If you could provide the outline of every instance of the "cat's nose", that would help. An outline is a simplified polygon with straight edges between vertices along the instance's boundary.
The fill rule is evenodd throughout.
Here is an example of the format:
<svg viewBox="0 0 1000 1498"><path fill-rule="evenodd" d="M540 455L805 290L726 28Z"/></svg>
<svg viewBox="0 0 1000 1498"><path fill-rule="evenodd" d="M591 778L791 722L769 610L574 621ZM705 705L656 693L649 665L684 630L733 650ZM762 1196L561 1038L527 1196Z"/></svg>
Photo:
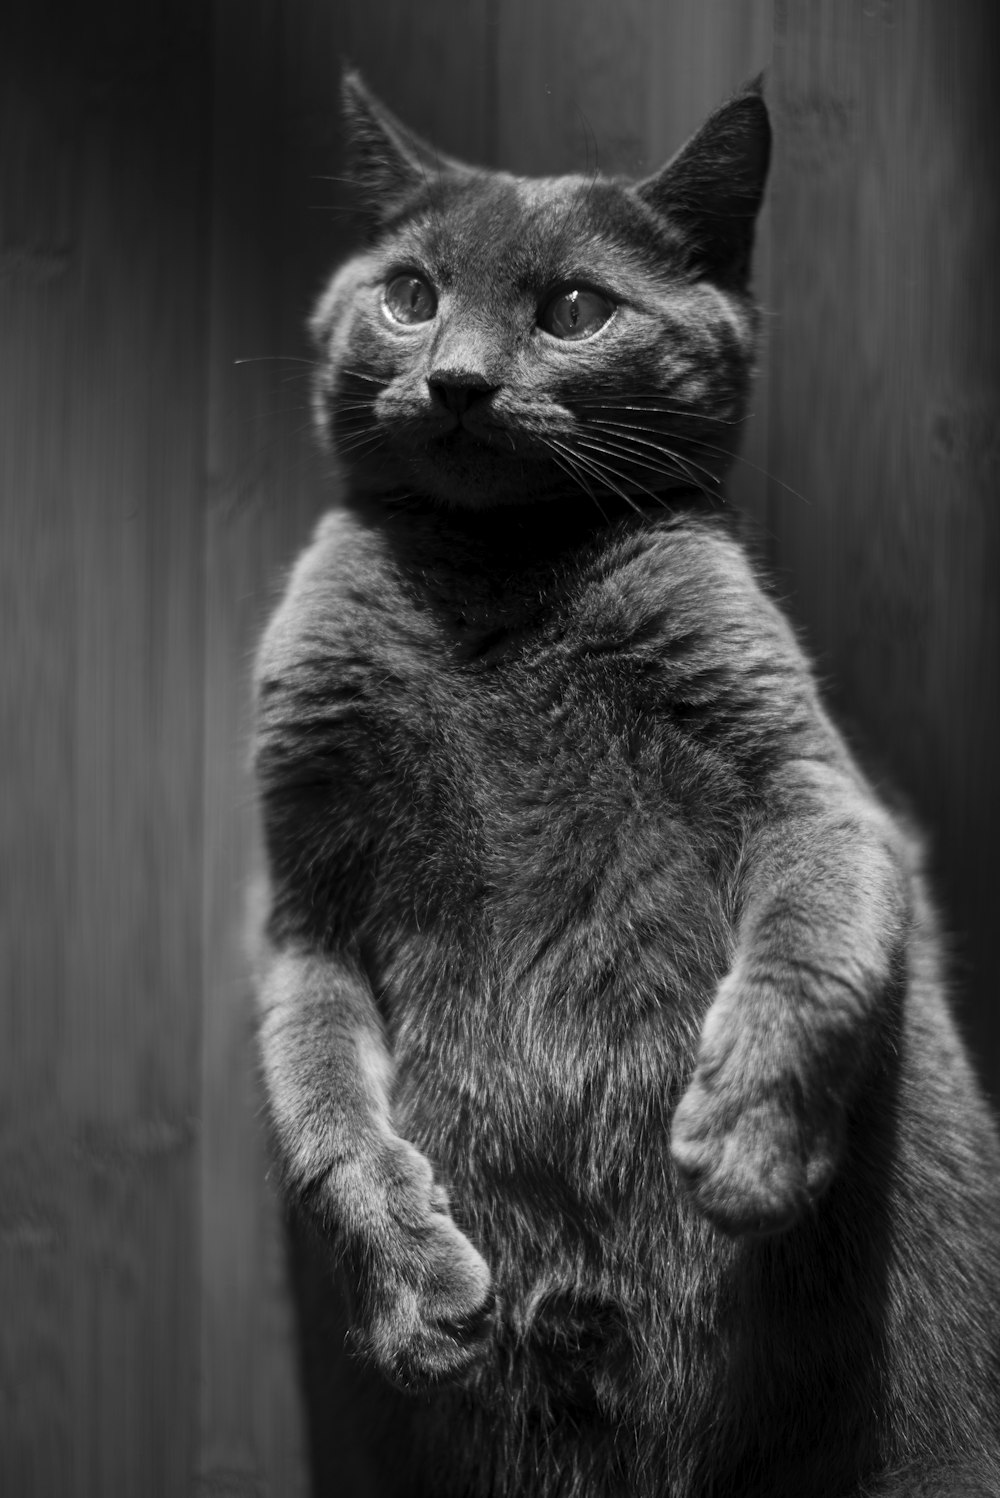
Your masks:
<svg viewBox="0 0 1000 1498"><path fill-rule="evenodd" d="M474 404L485 399L499 387L491 383L485 376L469 370L447 368L436 370L426 378L433 401L457 416L461 416Z"/></svg>

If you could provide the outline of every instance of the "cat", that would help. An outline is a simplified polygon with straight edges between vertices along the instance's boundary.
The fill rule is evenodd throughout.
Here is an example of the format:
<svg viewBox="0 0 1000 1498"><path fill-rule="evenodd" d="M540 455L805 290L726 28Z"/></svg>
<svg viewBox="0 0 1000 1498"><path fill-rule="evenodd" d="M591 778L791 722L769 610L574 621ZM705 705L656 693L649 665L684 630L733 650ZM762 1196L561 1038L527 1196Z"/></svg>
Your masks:
<svg viewBox="0 0 1000 1498"><path fill-rule="evenodd" d="M298 562L263 639L256 670L256 760L271 892L258 1001L263 1074L289 1194L345 1264L359 1349L387 1381L412 1392L413 1444L399 1470L399 1492L530 1498L845 1498L1000 1494L1000 1143L948 1009L939 938L913 831L880 800L826 712L799 641L747 556L720 496L746 414L757 316L748 286L754 229L769 164L770 123L759 82L726 101L658 174L635 183L594 174L529 180L444 158L402 124L349 72L343 90L366 245L334 274L314 313L316 421L337 462L337 503Z"/></svg>

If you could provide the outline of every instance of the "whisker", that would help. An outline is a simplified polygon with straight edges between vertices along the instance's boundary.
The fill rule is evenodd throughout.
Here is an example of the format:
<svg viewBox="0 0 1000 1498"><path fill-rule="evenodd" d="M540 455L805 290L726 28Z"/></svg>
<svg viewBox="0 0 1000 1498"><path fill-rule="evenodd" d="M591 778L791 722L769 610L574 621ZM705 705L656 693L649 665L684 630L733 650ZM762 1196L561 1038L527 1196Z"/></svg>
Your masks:
<svg viewBox="0 0 1000 1498"><path fill-rule="evenodd" d="M313 368L320 368L320 361L296 356L249 356L237 358L233 362L235 366L260 362L293 362L305 364Z"/></svg>
<svg viewBox="0 0 1000 1498"><path fill-rule="evenodd" d="M642 393L638 391L635 395L616 397L593 397L585 396L573 399L572 404L575 408L596 408L600 410L619 411L632 411L646 415L664 415L682 417L698 421L710 421L719 424L738 426L744 424L753 413L748 413L738 418L726 418L696 409L661 405L637 405L630 402L642 399Z"/></svg>
<svg viewBox="0 0 1000 1498"><path fill-rule="evenodd" d="M812 506L813 502L795 488L779 478L772 472L751 461L739 453L729 454L735 462L741 463L780 487L792 496L808 506ZM727 449L720 449L700 438L690 439L698 446L707 450L725 453Z"/></svg>
<svg viewBox="0 0 1000 1498"><path fill-rule="evenodd" d="M616 494L635 511L641 515L641 508L635 501L618 483L616 479L624 477L619 471L601 462L589 454L580 453L578 448L573 450L574 459L599 482ZM657 496L639 484L635 485L656 500Z"/></svg>
<svg viewBox="0 0 1000 1498"><path fill-rule="evenodd" d="M379 377L374 376L366 372L344 368L339 372L347 377L366 381L381 387L387 387L390 381Z"/></svg>
<svg viewBox="0 0 1000 1498"><path fill-rule="evenodd" d="M585 424L587 432L592 434L597 428L602 433L612 433L607 439L647 448L658 453L669 453L673 450L666 447L662 440L657 441L648 435L650 429L637 427L627 424L608 421L602 418L595 418ZM641 431L647 435L639 436L632 435L636 431Z"/></svg>
<svg viewBox="0 0 1000 1498"><path fill-rule="evenodd" d="M292 374L288 374L281 377L280 383L283 385L291 384L302 381L311 380L315 378L312 371L299 371Z"/></svg>
<svg viewBox="0 0 1000 1498"><path fill-rule="evenodd" d="M716 498L715 494L691 472L691 467L696 468L707 475L716 486L720 485L718 478L708 470L696 464L689 465L681 455L670 449L662 448L658 449L662 457L669 458L673 466L653 463L646 457L623 444L621 439L603 439L606 444L604 450L608 456L614 456L634 463L638 466L668 478L688 480L691 484L708 498ZM661 498L635 481L638 486L662 503Z"/></svg>
<svg viewBox="0 0 1000 1498"><path fill-rule="evenodd" d="M628 429L620 428L619 424L594 421L591 426L599 426L603 430L607 428L614 428L614 434L603 439L615 443L622 455L627 455L635 445L648 448L679 463L682 462L704 474L717 486L721 484L721 480L717 474L666 444L653 442L646 438L642 438L631 435L620 435ZM728 456L728 449L713 447L714 450ZM637 452L635 458L637 462L645 462ZM655 465L648 464L652 469Z"/></svg>
<svg viewBox="0 0 1000 1498"><path fill-rule="evenodd" d="M805 504L811 504L807 497L767 469L760 466L737 451L711 443L707 439L688 433L684 438L695 446L720 455L730 461L742 464L771 481ZM649 435L654 429L634 423L614 422L605 417L590 416L585 418L587 427L614 430L627 436L628 441L637 443L641 442L653 446L660 446L650 441ZM713 482L721 485L721 479L686 455L682 460L690 466L709 475ZM682 461L681 455L674 450L663 448L678 461ZM648 410L653 414L653 408L635 407L621 407L613 409ZM637 431L647 434L641 438L632 434ZM659 408L656 414L666 413L668 408ZM723 418L707 418L722 422ZM737 425L737 420L726 424ZM576 405L586 405L584 400ZM739 419L744 422L748 417Z"/></svg>
<svg viewBox="0 0 1000 1498"><path fill-rule="evenodd" d="M359 453L369 449L374 449L381 443L383 433L378 431L354 434L346 440L336 439L334 445L337 455L342 456L352 453Z"/></svg>
<svg viewBox="0 0 1000 1498"><path fill-rule="evenodd" d="M638 445L617 435L597 434L588 431L586 435L576 435L577 442L607 456L625 460L631 464L665 476L675 475L675 470L670 461L677 456L661 444L642 443L642 447L648 451L640 451ZM649 452L655 453L655 458L648 456Z"/></svg>
<svg viewBox="0 0 1000 1498"><path fill-rule="evenodd" d="M609 517L588 483L585 475L569 457L560 458L554 447L553 443L548 439L543 438L544 444L550 448L553 460L560 469L569 477L572 482L582 488L595 505L604 520L606 525L610 525Z"/></svg>

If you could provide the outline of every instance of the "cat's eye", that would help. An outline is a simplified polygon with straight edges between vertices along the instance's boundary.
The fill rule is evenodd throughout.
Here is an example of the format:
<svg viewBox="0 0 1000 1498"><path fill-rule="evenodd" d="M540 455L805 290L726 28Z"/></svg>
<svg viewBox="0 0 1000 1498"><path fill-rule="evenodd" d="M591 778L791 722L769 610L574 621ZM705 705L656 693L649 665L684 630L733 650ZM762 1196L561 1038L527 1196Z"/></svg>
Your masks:
<svg viewBox="0 0 1000 1498"><path fill-rule="evenodd" d="M608 298L592 290L581 288L572 288L560 292L547 303L539 317L539 326L550 335L563 340L576 340L589 338L599 331L608 321L615 311L615 306Z"/></svg>
<svg viewBox="0 0 1000 1498"><path fill-rule="evenodd" d="M437 309L437 300L433 288L422 278L413 274L401 274L390 280L384 292L383 305L391 319L403 325L413 325L429 321L434 317Z"/></svg>

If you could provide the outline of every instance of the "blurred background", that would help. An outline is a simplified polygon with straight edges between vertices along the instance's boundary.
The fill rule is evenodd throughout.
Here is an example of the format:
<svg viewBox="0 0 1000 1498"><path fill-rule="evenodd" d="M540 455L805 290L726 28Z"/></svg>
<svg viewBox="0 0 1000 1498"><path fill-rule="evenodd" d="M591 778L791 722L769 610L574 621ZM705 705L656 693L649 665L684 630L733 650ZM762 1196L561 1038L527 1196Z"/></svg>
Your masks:
<svg viewBox="0 0 1000 1498"><path fill-rule="evenodd" d="M243 888L256 834L247 764L247 675L257 631L329 491L309 437L303 319L329 268L351 241L337 103L340 63L353 60L391 108L450 153L523 171L651 171L744 79L765 67L778 142L756 273L767 316L754 422L731 491L753 519L785 600L817 659L838 712L929 830L933 873L951 935L960 1018L988 1087L1000 1098L1000 1017L996 989L1000 644L1000 123L996 84L1000 9L988 0L246 0L11 1L0 24L0 618L3 622L0 1134L0 1492L13 1498L294 1497L308 1493L310 1450L329 1495L381 1492L354 1446L337 1371L318 1377L315 1350L340 1338L306 1308L313 1341L296 1339L285 1246L259 1118L243 940ZM322 1417L307 1437L305 1390Z"/></svg>

